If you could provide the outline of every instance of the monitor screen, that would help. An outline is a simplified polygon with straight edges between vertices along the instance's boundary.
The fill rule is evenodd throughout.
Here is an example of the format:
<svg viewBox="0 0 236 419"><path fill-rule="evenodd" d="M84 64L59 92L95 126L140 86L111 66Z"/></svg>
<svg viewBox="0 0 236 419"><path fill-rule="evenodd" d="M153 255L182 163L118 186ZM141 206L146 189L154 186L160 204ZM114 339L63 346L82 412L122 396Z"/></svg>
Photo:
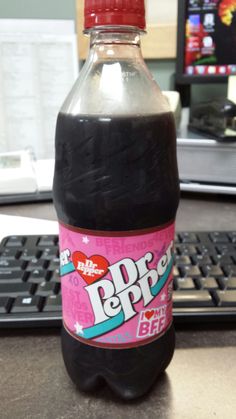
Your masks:
<svg viewBox="0 0 236 419"><path fill-rule="evenodd" d="M178 33L177 75L177 80L184 82L205 81L215 81L218 79L224 80L230 75L236 75L236 0L179 0Z"/></svg>

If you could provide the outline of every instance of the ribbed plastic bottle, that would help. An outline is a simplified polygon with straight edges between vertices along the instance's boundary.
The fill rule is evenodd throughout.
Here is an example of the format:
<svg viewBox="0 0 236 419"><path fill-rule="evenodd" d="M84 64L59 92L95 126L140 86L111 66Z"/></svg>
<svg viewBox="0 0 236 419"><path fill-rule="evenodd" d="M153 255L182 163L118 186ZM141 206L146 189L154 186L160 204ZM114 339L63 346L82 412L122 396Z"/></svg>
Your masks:
<svg viewBox="0 0 236 419"><path fill-rule="evenodd" d="M93 391L107 384L122 399L134 399L146 393L169 364L174 352L175 338L172 320L172 277L175 218L179 200L179 186L176 156L176 137L174 119L167 102L149 71L142 57L140 46L140 35L145 29L145 17L144 0L85 0L85 30L90 36L90 51L79 77L64 103L58 116L56 132L56 148L54 186L54 202L58 217L60 230L60 265L63 313L62 350L66 368L71 378L81 391Z"/></svg>

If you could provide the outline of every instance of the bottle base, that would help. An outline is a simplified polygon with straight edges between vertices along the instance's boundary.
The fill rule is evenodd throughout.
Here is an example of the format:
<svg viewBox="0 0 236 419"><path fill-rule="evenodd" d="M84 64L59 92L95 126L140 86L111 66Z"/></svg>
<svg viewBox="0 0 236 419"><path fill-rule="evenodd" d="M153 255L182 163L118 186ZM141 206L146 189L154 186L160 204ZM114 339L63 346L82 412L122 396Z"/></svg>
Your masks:
<svg viewBox="0 0 236 419"><path fill-rule="evenodd" d="M124 400L131 400L145 395L151 388L160 374L165 371L173 356L175 344L175 334L173 324L164 335L150 344L130 349L106 349L93 347L80 342L72 337L63 327L62 330L62 351L63 357L68 374L79 390L86 392L92 392L97 390L107 384L115 394Z"/></svg>

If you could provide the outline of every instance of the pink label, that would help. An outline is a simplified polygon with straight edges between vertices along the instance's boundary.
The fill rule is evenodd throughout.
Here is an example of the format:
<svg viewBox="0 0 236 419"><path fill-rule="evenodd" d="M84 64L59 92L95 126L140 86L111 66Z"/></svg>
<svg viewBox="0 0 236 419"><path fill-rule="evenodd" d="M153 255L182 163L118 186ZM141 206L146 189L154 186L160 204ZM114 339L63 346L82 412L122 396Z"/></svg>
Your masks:
<svg viewBox="0 0 236 419"><path fill-rule="evenodd" d="M173 257L174 223L159 228L128 232L99 232L74 228L60 224L60 262L62 293L63 321L69 333L78 339L90 345L115 348L140 346L154 340L169 327L172 321L172 277Z"/></svg>

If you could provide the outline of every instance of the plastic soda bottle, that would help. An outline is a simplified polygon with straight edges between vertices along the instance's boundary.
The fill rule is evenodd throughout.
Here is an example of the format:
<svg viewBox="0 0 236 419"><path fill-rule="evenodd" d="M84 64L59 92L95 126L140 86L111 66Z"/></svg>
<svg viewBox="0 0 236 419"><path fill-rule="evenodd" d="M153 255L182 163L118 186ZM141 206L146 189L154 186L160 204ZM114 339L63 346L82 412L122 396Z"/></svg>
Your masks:
<svg viewBox="0 0 236 419"><path fill-rule="evenodd" d="M142 57L140 46L140 35L145 29L145 17L144 0L85 0L85 31L90 34L90 52L78 79L65 101L58 116L56 132L56 154L54 184L54 202L60 226L60 265L63 314L62 349L65 365L71 378L82 391L91 391L106 384L123 399L133 399L146 393L171 361L175 344L175 338L172 320L172 277L175 218L179 200L179 186L176 156L176 137L174 119L167 102L149 71Z"/></svg>

